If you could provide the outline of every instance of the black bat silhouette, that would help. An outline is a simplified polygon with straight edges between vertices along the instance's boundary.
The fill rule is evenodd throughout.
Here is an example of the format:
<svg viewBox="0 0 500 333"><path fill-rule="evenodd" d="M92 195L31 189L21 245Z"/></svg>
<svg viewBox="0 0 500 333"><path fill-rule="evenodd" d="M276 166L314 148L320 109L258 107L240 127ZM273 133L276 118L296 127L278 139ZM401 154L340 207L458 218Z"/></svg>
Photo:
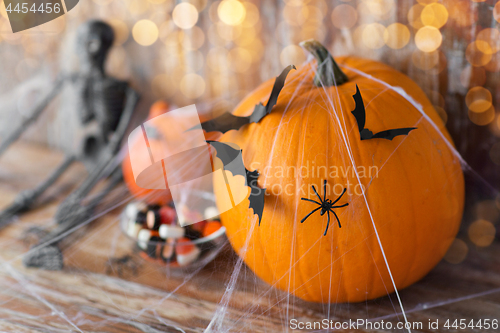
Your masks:
<svg viewBox="0 0 500 333"><path fill-rule="evenodd" d="M236 116L228 112L223 114L220 116L211 120L201 123L201 128L207 132L218 131L224 133L233 129L238 129L245 125L253 122L257 123L265 116L270 113L272 109L277 102L278 97L284 85L287 76L291 69L296 69L294 65L288 65L276 79L269 98L265 106L261 103L256 105L253 112L250 116L244 117Z"/></svg>
<svg viewBox="0 0 500 333"><path fill-rule="evenodd" d="M259 227L261 222L264 205L265 193L266 189L261 189L257 184L257 180L259 176L258 170L250 171L244 167L242 156L242 150L235 149L228 144L216 141L206 141L213 147L214 147L217 153L217 158L219 158L223 164L225 169L232 172L233 175L239 174L246 177L247 185L252 189L249 198L249 208L252 208L254 213L258 215L259 219ZM246 174L241 174L240 172L244 168ZM237 162L232 164L231 162Z"/></svg>
<svg viewBox="0 0 500 333"><path fill-rule="evenodd" d="M353 96L355 103L355 109L351 113L355 116L360 134L361 140L365 140L379 138L391 140L395 137L401 135L408 135L411 130L418 129L415 127L401 128L395 129L391 129L383 131L373 134L369 129L365 128L365 123L366 117L364 103L361 94L357 85L356 86L356 92Z"/></svg>

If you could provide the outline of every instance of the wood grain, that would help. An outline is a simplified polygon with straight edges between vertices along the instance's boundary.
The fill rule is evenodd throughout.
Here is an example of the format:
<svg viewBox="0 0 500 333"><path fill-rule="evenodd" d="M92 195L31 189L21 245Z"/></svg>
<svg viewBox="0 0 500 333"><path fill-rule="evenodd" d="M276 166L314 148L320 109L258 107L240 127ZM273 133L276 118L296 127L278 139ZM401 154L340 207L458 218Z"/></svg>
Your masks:
<svg viewBox="0 0 500 333"><path fill-rule="evenodd" d="M134 255L139 267L137 274L126 270L118 277L116 267L109 267L109 259L134 253L134 244L122 234L117 223L122 204L73 234L64 243L65 267L63 271L53 272L24 268L21 263L22 255L29 251L22 234L31 226L52 227L51 218L59 202L81 180L85 170L76 164L45 196L37 209L22 216L0 232L0 331L8 332L203 332L216 317L211 332L286 332L291 318L303 321L320 321L325 318L341 321L360 318L384 319L395 323L402 319L396 297L392 295L365 303L328 305L307 303L268 286L243 265L241 271L234 271L238 258L227 244L214 261L195 272L170 270L145 261ZM442 262L423 280L400 292L409 321L422 321L424 329L411 332L437 332L426 328L429 320L463 319L500 318L500 260L498 256L500 245L496 243L486 249L471 248L466 261L458 265ZM6 206L19 190L29 188L42 179L62 160L61 154L35 145L17 143L0 160L0 205ZM99 207L102 211L129 197L122 185ZM227 300L224 295L232 277L238 279ZM388 332L381 330L345 330L342 332ZM487 330L468 329L460 332L487 332Z"/></svg>

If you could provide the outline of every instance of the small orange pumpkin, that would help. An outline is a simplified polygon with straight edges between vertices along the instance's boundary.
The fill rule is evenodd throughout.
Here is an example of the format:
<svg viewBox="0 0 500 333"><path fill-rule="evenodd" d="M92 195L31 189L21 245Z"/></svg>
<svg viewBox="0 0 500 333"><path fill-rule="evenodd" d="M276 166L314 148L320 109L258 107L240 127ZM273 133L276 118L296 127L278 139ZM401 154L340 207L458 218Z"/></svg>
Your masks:
<svg viewBox="0 0 500 333"><path fill-rule="evenodd" d="M157 190L145 189L137 186L134 177L130 160L130 152L134 152L138 147L133 146L128 148L128 151L122 162L122 168L124 180L130 192L137 198L142 198L148 202L164 205L171 200L171 195L169 190ZM151 106L148 119L154 118L168 111L169 110L169 106L167 102L161 100L156 102ZM156 142L150 139L149 144L151 145L160 144L160 142ZM157 179L150 179L151 183L157 183ZM161 133L161 128L157 130Z"/></svg>
<svg viewBox="0 0 500 333"><path fill-rule="evenodd" d="M272 112L260 121L224 134L220 141L234 143L243 149L243 160L249 170L259 170L258 186L267 189L261 225L246 200L221 215L230 243L256 275L270 284L308 301L319 302L356 302L379 297L394 291L389 269L397 289L406 287L422 278L441 260L458 232L464 205L464 182L460 161L454 152L451 139L442 121L422 90L410 78L382 63L354 57L338 57L338 64L344 69L343 73L325 48L316 42L310 41L303 44L317 59L291 72ZM357 84L360 89L366 109L366 127L375 132L393 128L416 126L407 136L399 136L391 140L379 139L361 140L356 121L351 112L355 106L353 98ZM311 215L303 224L299 222L317 206L300 198L318 199L312 190L313 184L323 197L323 182L326 178L329 186L325 197L334 200L344 188L349 189L338 204L348 202L349 206L336 210L342 227L338 227L333 215L327 234L323 237L328 215L321 216L319 211ZM261 85L239 104L233 113L239 116L249 116L258 102L266 102L275 80L269 80ZM236 177L229 182L242 191L248 191ZM217 193L225 188L215 188L218 202L227 205ZM418 103L432 123L416 109ZM411 102L403 94L408 94L415 102Z"/></svg>

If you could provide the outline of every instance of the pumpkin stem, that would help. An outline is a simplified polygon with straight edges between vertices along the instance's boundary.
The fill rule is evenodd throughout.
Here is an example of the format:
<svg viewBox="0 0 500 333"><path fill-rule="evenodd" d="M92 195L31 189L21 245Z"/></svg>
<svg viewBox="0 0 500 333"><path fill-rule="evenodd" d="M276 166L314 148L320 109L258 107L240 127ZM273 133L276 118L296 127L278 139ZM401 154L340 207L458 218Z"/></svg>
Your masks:
<svg viewBox="0 0 500 333"><path fill-rule="evenodd" d="M342 84L348 81L348 78L345 73L343 73L327 49L319 42L313 39L301 42L300 45L309 52L316 58L318 65L316 76L314 78L314 84L317 86L337 86Z"/></svg>

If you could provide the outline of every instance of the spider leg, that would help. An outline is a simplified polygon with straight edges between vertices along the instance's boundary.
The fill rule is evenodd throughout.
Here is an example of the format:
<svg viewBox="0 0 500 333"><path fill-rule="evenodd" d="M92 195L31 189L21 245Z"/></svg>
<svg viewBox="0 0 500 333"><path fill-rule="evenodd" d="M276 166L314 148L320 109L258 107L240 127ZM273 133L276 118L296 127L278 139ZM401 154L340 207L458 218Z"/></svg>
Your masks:
<svg viewBox="0 0 500 333"><path fill-rule="evenodd" d="M329 227L330 219L330 214L329 216L330 211L328 210L327 209L328 220L326 228L324 234L325 237L326 235Z"/></svg>
<svg viewBox="0 0 500 333"><path fill-rule="evenodd" d="M315 203L321 206L321 203L317 202L317 201L306 198L301 198L301 200L308 201Z"/></svg>
<svg viewBox="0 0 500 333"><path fill-rule="evenodd" d="M325 179L323 183L324 183L324 192L323 201L325 201L326 197L326 188L327 180Z"/></svg>
<svg viewBox="0 0 500 333"><path fill-rule="evenodd" d="M318 197L321 203L322 202L324 201L322 199L316 190L313 184L312 187L315 193Z"/></svg>
<svg viewBox="0 0 500 333"><path fill-rule="evenodd" d="M337 208L341 208L349 205L349 203L344 204L339 206L333 206L331 207L332 209Z"/></svg>
<svg viewBox="0 0 500 333"><path fill-rule="evenodd" d="M339 219L336 213L332 210L331 211L335 216L338 222L339 229L340 227L341 229L341 224Z"/></svg>
<svg viewBox="0 0 500 333"><path fill-rule="evenodd" d="M301 224L302 223L312 214L316 211L322 208L320 207L317 208L312 211L301 220Z"/></svg>
<svg viewBox="0 0 500 333"><path fill-rule="evenodd" d="M342 193L332 204L332 205L339 201L342 197L346 191L347 190L345 187Z"/></svg>

